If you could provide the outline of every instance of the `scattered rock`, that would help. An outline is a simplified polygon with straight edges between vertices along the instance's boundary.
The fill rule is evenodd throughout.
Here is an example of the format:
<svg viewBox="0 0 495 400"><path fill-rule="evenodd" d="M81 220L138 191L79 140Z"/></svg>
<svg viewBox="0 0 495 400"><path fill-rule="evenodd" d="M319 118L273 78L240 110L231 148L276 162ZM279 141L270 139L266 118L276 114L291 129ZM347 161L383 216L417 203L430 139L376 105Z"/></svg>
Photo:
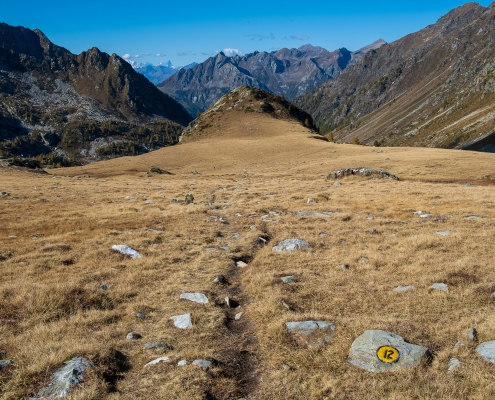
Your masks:
<svg viewBox="0 0 495 400"><path fill-rule="evenodd" d="M429 288L431 289L443 291L446 293L448 293L449 292L448 285L444 283L435 283Z"/></svg>
<svg viewBox="0 0 495 400"><path fill-rule="evenodd" d="M147 205L153 204L153 201L152 200L148 200L143 203Z"/></svg>
<svg viewBox="0 0 495 400"><path fill-rule="evenodd" d="M205 370L207 370L211 367L212 363L211 361L201 359L197 359L192 362L192 366L193 365L199 366Z"/></svg>
<svg viewBox="0 0 495 400"><path fill-rule="evenodd" d="M422 214L421 213L420 218L429 218L434 216L434 214Z"/></svg>
<svg viewBox="0 0 495 400"><path fill-rule="evenodd" d="M10 196L10 193L6 192L0 191L0 197L6 197Z"/></svg>
<svg viewBox="0 0 495 400"><path fill-rule="evenodd" d="M180 202L176 199L173 199L169 202L172 204L177 204Z"/></svg>
<svg viewBox="0 0 495 400"><path fill-rule="evenodd" d="M105 291L107 291L110 287L111 289L112 285L103 284L99 286L98 285L98 289Z"/></svg>
<svg viewBox="0 0 495 400"><path fill-rule="evenodd" d="M154 341L153 342L149 342L145 344L144 349L156 349L171 350L171 347L166 344L162 342L158 342Z"/></svg>
<svg viewBox="0 0 495 400"><path fill-rule="evenodd" d="M427 348L406 342L402 337L392 333L380 330L368 330L356 339L352 344L348 360L351 364L370 372L390 372L417 367L423 359L427 357L429 353Z"/></svg>
<svg viewBox="0 0 495 400"><path fill-rule="evenodd" d="M415 215L422 215L422 211L416 211L412 213Z"/></svg>
<svg viewBox="0 0 495 400"><path fill-rule="evenodd" d="M294 283L295 276L285 276L280 278L280 280L284 283L289 285Z"/></svg>
<svg viewBox="0 0 495 400"><path fill-rule="evenodd" d="M302 347L321 347L326 343L330 342L332 338L331 333L336 329L335 325L329 322L309 320L310 321L292 322L287 322L286 325L288 331L291 335L296 343L297 344Z"/></svg>
<svg viewBox="0 0 495 400"><path fill-rule="evenodd" d="M467 217L466 218L466 219L471 220L481 220L484 218L477 216L469 216Z"/></svg>
<svg viewBox="0 0 495 400"><path fill-rule="evenodd" d="M141 319L145 319L146 317L146 315L144 313L140 312L136 314L136 317Z"/></svg>
<svg viewBox="0 0 495 400"><path fill-rule="evenodd" d="M135 332L131 332L127 334L126 339L131 340L136 340L141 338L143 337L139 334Z"/></svg>
<svg viewBox="0 0 495 400"><path fill-rule="evenodd" d="M253 230L257 230L257 226L255 225L253 225L249 227L251 228L249 229Z"/></svg>
<svg viewBox="0 0 495 400"><path fill-rule="evenodd" d="M495 341L488 341L490 342L485 342L481 344L476 348L476 352L484 359L489 362L493 364L495 364Z"/></svg>
<svg viewBox="0 0 495 400"><path fill-rule="evenodd" d="M186 205L193 204L194 200L194 196L190 193L186 195L185 194L184 201Z"/></svg>
<svg viewBox="0 0 495 400"><path fill-rule="evenodd" d="M330 173L327 177L328 180L332 180L336 179L350 176L355 175L359 175L365 177L371 177L376 179L380 178L384 178L396 180L400 180L398 177L384 170L368 168L364 167L358 168L346 168L339 170L334 171Z"/></svg>
<svg viewBox="0 0 495 400"><path fill-rule="evenodd" d="M368 261L369 260L365 257L361 257L358 262L360 263L364 263Z"/></svg>
<svg viewBox="0 0 495 400"><path fill-rule="evenodd" d="M9 238L10 239L15 239L18 237L14 235L10 235Z"/></svg>
<svg viewBox="0 0 495 400"><path fill-rule="evenodd" d="M474 185L467 183L469 184L465 184L462 186L467 187L473 187Z"/></svg>
<svg viewBox="0 0 495 400"><path fill-rule="evenodd" d="M241 313L237 313L235 316L235 320L237 321L240 320L242 316L244 313L245 312L239 312Z"/></svg>
<svg viewBox="0 0 495 400"><path fill-rule="evenodd" d="M369 233L374 234L378 234L378 232L376 228L371 228L373 229L368 230Z"/></svg>
<svg viewBox="0 0 495 400"><path fill-rule="evenodd" d="M148 172L150 174L162 174L173 175L173 174L167 171L162 169L157 166L151 166Z"/></svg>
<svg viewBox="0 0 495 400"><path fill-rule="evenodd" d="M329 237L329 234L323 233L322 234L321 232L320 237Z"/></svg>
<svg viewBox="0 0 495 400"><path fill-rule="evenodd" d="M316 203L315 199L313 198L308 198L307 202L308 204L312 204Z"/></svg>
<svg viewBox="0 0 495 400"><path fill-rule="evenodd" d="M226 278L222 275L215 277L213 281L216 283L224 284L228 284L228 282Z"/></svg>
<svg viewBox="0 0 495 400"><path fill-rule="evenodd" d="M187 360L183 359L184 360L180 360L177 365L180 367L183 367L187 365Z"/></svg>
<svg viewBox="0 0 495 400"><path fill-rule="evenodd" d="M153 233L158 234L164 233L163 232L163 231L150 228L148 230Z"/></svg>
<svg viewBox="0 0 495 400"><path fill-rule="evenodd" d="M248 266L248 264L242 261L237 261L236 264L236 266L240 268L244 268Z"/></svg>
<svg viewBox="0 0 495 400"><path fill-rule="evenodd" d="M400 285L392 290L399 292L405 292L410 290L414 290L415 288L416 287L412 285L404 286Z"/></svg>
<svg viewBox="0 0 495 400"><path fill-rule="evenodd" d="M231 249L227 246L220 246L220 250L221 249L225 251L229 251Z"/></svg>
<svg viewBox="0 0 495 400"><path fill-rule="evenodd" d="M448 236L450 235L450 231L440 231L435 233L439 234L437 235L444 236Z"/></svg>
<svg viewBox="0 0 495 400"><path fill-rule="evenodd" d="M124 199L130 200L134 200L136 199L132 196L126 196L126 198Z"/></svg>
<svg viewBox="0 0 495 400"><path fill-rule="evenodd" d="M228 307L231 308L238 308L240 306L238 302L228 297L225 297L225 301Z"/></svg>
<svg viewBox="0 0 495 400"><path fill-rule="evenodd" d="M10 360L0 360L0 371L4 368L12 364L12 361Z"/></svg>
<svg viewBox="0 0 495 400"><path fill-rule="evenodd" d="M233 238L237 239L241 239L243 237L238 233L237 233L233 235Z"/></svg>
<svg viewBox="0 0 495 400"><path fill-rule="evenodd" d="M462 365L462 363L456 358L451 358L449 362L448 372L453 372L459 369Z"/></svg>
<svg viewBox="0 0 495 400"><path fill-rule="evenodd" d="M463 342L459 341L454 345L454 350L456 350L463 346L464 346Z"/></svg>
<svg viewBox="0 0 495 400"><path fill-rule="evenodd" d="M339 187L343 185L339 182L336 182L332 185L335 187Z"/></svg>
<svg viewBox="0 0 495 400"><path fill-rule="evenodd" d="M242 214L240 213L235 213L234 216L237 217L242 217Z"/></svg>
<svg viewBox="0 0 495 400"><path fill-rule="evenodd" d="M337 268L341 270L342 271L348 271L350 268L351 267L347 264L340 264Z"/></svg>
<svg viewBox="0 0 495 400"><path fill-rule="evenodd" d="M166 356L162 357L160 357L156 359L151 361L144 366L144 367L148 367L154 365L156 365L160 363L168 363L170 362L170 358Z"/></svg>
<svg viewBox="0 0 495 400"><path fill-rule="evenodd" d="M296 216L301 217L317 217L328 218L339 213L335 212L296 212Z"/></svg>
<svg viewBox="0 0 495 400"><path fill-rule="evenodd" d="M184 299L201 304L205 304L208 303L208 299L204 294L200 293L184 293L180 295L181 300L182 299Z"/></svg>
<svg viewBox="0 0 495 400"><path fill-rule="evenodd" d="M172 319L176 327L182 329L187 329L191 327L192 327L191 316L190 312L189 314L180 315L171 317L170 319Z"/></svg>
<svg viewBox="0 0 495 400"><path fill-rule="evenodd" d="M296 250L307 249L311 249L311 247L309 243L303 240L299 239L286 239L278 244L277 246L273 247L273 250L277 252L291 252Z"/></svg>
<svg viewBox="0 0 495 400"><path fill-rule="evenodd" d="M132 259L137 259L143 257L140 253L126 245L116 245L112 246L112 249L124 255L128 256Z"/></svg>
<svg viewBox="0 0 495 400"><path fill-rule="evenodd" d="M468 342L474 342L478 341L478 333L476 328L470 328L467 333L467 338Z"/></svg>
<svg viewBox="0 0 495 400"><path fill-rule="evenodd" d="M64 398L69 396L71 388L83 381L83 376L88 368L95 368L88 360L78 357L72 359L59 369L52 375L52 382L46 387L39 390L36 396L30 399Z"/></svg>

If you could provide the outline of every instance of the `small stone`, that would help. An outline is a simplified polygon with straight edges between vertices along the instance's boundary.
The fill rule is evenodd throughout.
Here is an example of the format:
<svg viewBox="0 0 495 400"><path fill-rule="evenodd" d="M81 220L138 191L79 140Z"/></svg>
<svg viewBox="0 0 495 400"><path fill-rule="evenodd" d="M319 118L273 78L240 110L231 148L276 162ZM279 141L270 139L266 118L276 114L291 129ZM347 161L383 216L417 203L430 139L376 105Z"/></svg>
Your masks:
<svg viewBox="0 0 495 400"><path fill-rule="evenodd" d="M206 251L214 251L217 249L215 248L205 248Z"/></svg>
<svg viewBox="0 0 495 400"><path fill-rule="evenodd" d="M242 214L240 213L235 213L234 216L237 217L242 217Z"/></svg>
<svg viewBox="0 0 495 400"><path fill-rule="evenodd" d="M142 336L139 334L135 332L131 332L127 334L126 339L131 340L136 340L141 338Z"/></svg>
<svg viewBox="0 0 495 400"><path fill-rule="evenodd" d="M335 182L333 185L334 187L338 187L343 185L339 182Z"/></svg>
<svg viewBox="0 0 495 400"><path fill-rule="evenodd" d="M469 216L467 217L466 218L466 219L471 220L480 220L484 218L477 216Z"/></svg>
<svg viewBox="0 0 495 400"><path fill-rule="evenodd" d="M341 270L342 271L348 271L350 268L351 267L347 264L342 264L337 267L337 268Z"/></svg>
<svg viewBox="0 0 495 400"><path fill-rule="evenodd" d="M476 342L478 339L478 333L476 329L477 328L470 328L467 333L467 338L468 342Z"/></svg>
<svg viewBox="0 0 495 400"><path fill-rule="evenodd" d="M378 234L378 232L376 228L371 228L373 229L368 230L369 233L374 234Z"/></svg>
<svg viewBox="0 0 495 400"><path fill-rule="evenodd" d="M169 202L172 204L177 204L180 202L176 199L173 199Z"/></svg>
<svg viewBox="0 0 495 400"><path fill-rule="evenodd" d="M229 251L230 248L227 246L220 246L220 250L221 249L225 251Z"/></svg>
<svg viewBox="0 0 495 400"><path fill-rule="evenodd" d="M331 341L332 337L331 334L336 328L334 324L329 322L309 320L310 321L292 322L287 322L286 327L296 343L302 347L320 347Z"/></svg>
<svg viewBox="0 0 495 400"><path fill-rule="evenodd" d="M316 203L315 199L311 198L308 198L307 202L308 204L312 204Z"/></svg>
<svg viewBox="0 0 495 400"><path fill-rule="evenodd" d="M228 282L226 278L222 275L215 277L213 281L216 283L223 284L227 284Z"/></svg>
<svg viewBox="0 0 495 400"><path fill-rule="evenodd" d="M237 321L240 320L243 314L245 313L241 312L239 312L241 313L237 313L235 316L235 320Z"/></svg>
<svg viewBox="0 0 495 400"><path fill-rule="evenodd" d="M388 332L380 330L367 330L352 343L348 361L352 364L369 372L390 372L417 367L420 363L428 354L427 348L409 343L398 335Z"/></svg>
<svg viewBox="0 0 495 400"><path fill-rule="evenodd" d="M231 308L238 308L240 306L238 302L234 300L229 298L230 297L225 297L225 301L228 307Z"/></svg>
<svg viewBox="0 0 495 400"><path fill-rule="evenodd" d="M412 213L415 215L422 215L422 211L416 211Z"/></svg>
<svg viewBox="0 0 495 400"><path fill-rule="evenodd" d="M184 201L186 205L193 204L194 200L194 196L190 193L190 194L185 195Z"/></svg>
<svg viewBox="0 0 495 400"><path fill-rule="evenodd" d="M463 342L459 341L454 345L454 350L456 350L463 346L464 346Z"/></svg>
<svg viewBox="0 0 495 400"><path fill-rule="evenodd" d="M315 217L328 218L334 215L338 214L338 212L296 212L296 216L301 217Z"/></svg>
<svg viewBox="0 0 495 400"><path fill-rule="evenodd" d="M236 264L236 266L240 268L244 268L248 266L248 264L242 261L237 261Z"/></svg>
<svg viewBox="0 0 495 400"><path fill-rule="evenodd" d="M183 359L184 360L180 360L177 365L180 367L183 367L187 365L187 360Z"/></svg>
<svg viewBox="0 0 495 400"><path fill-rule="evenodd" d="M0 196L7 197L11 195L7 192L0 191ZM35 189L36 191L36 188Z"/></svg>
<svg viewBox="0 0 495 400"><path fill-rule="evenodd" d="M282 305L288 310L286 311L291 311L291 307L286 303L287 302L281 301Z"/></svg>
<svg viewBox="0 0 495 400"><path fill-rule="evenodd" d="M145 344L144 349L158 349L171 350L170 346L162 342L158 342L154 341L155 342L149 342Z"/></svg>
<svg viewBox="0 0 495 400"><path fill-rule="evenodd" d="M329 234L323 233L322 234L321 232L320 237L329 237Z"/></svg>
<svg viewBox="0 0 495 400"><path fill-rule="evenodd" d="M208 299L204 294L200 293L184 293L180 295L181 300L182 299L184 299L201 304L205 304L208 303Z"/></svg>
<svg viewBox="0 0 495 400"><path fill-rule="evenodd" d="M174 325L178 328L183 329L187 329L191 327L192 327L191 317L190 313L182 315L174 316L170 318L174 321Z"/></svg>
<svg viewBox="0 0 495 400"><path fill-rule="evenodd" d="M462 365L462 363L456 358L451 358L449 362L448 372L453 372L459 369Z"/></svg>
<svg viewBox="0 0 495 400"><path fill-rule="evenodd" d="M147 367L159 364L160 363L166 363L170 362L170 358L166 356L162 357L160 357L156 359L151 361L144 366L145 367Z"/></svg>
<svg viewBox="0 0 495 400"><path fill-rule="evenodd" d="M212 363L212 362L207 360L197 359L192 362L192 366L193 365L199 366L205 370L207 370L211 367Z"/></svg>
<svg viewBox="0 0 495 400"><path fill-rule="evenodd" d="M293 276L285 276L280 278L283 283L288 284L289 284L289 285L294 283L294 279L297 277Z"/></svg>
<svg viewBox="0 0 495 400"><path fill-rule="evenodd" d="M12 361L10 360L0 360L0 371L4 368L12 364Z"/></svg>
<svg viewBox="0 0 495 400"><path fill-rule="evenodd" d="M9 238L10 239L15 239L18 237L14 235L10 235Z"/></svg>
<svg viewBox="0 0 495 400"><path fill-rule="evenodd" d="M240 239L243 237L239 234L237 233L233 235L233 238L236 239Z"/></svg>
<svg viewBox="0 0 495 400"><path fill-rule="evenodd" d="M144 313L140 312L139 311L136 315L136 317L142 319L146 318L146 315Z"/></svg>
<svg viewBox="0 0 495 400"><path fill-rule="evenodd" d="M249 227L251 228L249 229L253 230L257 230L257 226L255 225L253 225Z"/></svg>
<svg viewBox="0 0 495 400"><path fill-rule="evenodd" d="M437 235L444 236L448 236L450 235L450 231L440 231L435 233L439 234Z"/></svg>
<svg viewBox="0 0 495 400"><path fill-rule="evenodd" d="M412 285L404 286L400 285L392 290L399 292L405 292L410 290L414 290L415 288L416 287Z"/></svg>
<svg viewBox="0 0 495 400"><path fill-rule="evenodd" d="M136 199L132 196L126 196L126 198L124 199L130 200L134 200Z"/></svg>
<svg viewBox="0 0 495 400"><path fill-rule="evenodd" d="M153 204L153 201L152 200L148 200L143 203L147 205Z"/></svg>
<svg viewBox="0 0 495 400"><path fill-rule="evenodd" d="M143 257L140 253L126 245L116 245L112 246L112 249L124 255L128 256L132 259L137 259Z"/></svg>
<svg viewBox="0 0 495 400"><path fill-rule="evenodd" d="M420 218L430 218L434 216L433 214L422 214L421 213Z"/></svg>
<svg viewBox="0 0 495 400"><path fill-rule="evenodd" d="M273 250L277 252L291 252L296 250L307 249L311 249L311 247L309 243L303 240L299 239L286 239L278 244L277 246L273 247Z"/></svg>
<svg viewBox="0 0 495 400"><path fill-rule="evenodd" d="M88 368L94 368L93 364L81 357L75 357L68 362L62 367L52 374L52 382L47 386L39 390L37 394L33 399L39 399L62 398L68 397L71 389L76 385L83 381L84 374Z"/></svg>
<svg viewBox="0 0 495 400"><path fill-rule="evenodd" d="M489 362L493 364L495 364L495 341L488 341L490 342L485 342L481 344L476 348L476 352L484 359Z"/></svg>
<svg viewBox="0 0 495 400"><path fill-rule="evenodd" d="M107 291L110 287L111 289L112 285L103 284L99 286L98 285L98 289L105 291Z"/></svg>
<svg viewBox="0 0 495 400"><path fill-rule="evenodd" d="M444 283L435 283L429 288L431 289L443 291L446 293L448 293L449 292L448 285Z"/></svg>
<svg viewBox="0 0 495 400"><path fill-rule="evenodd" d="M369 260L365 257L361 257L359 261L359 263L364 263L368 261Z"/></svg>

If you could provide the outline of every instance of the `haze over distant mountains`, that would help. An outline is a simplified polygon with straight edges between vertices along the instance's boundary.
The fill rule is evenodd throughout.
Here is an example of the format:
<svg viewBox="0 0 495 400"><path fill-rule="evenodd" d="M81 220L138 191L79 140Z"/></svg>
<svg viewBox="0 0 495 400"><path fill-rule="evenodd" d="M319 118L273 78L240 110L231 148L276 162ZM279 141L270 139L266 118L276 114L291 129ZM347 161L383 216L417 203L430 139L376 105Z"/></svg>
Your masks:
<svg viewBox="0 0 495 400"><path fill-rule="evenodd" d="M136 71L142 74L151 82L156 85L157 85L176 73L182 69L189 69L197 65L195 62L187 65L177 67L173 65L171 61L165 64L153 65L155 64L136 62L131 59L131 64Z"/></svg>
<svg viewBox="0 0 495 400"><path fill-rule="evenodd" d="M331 52L321 47L315 47L309 44L303 46L297 49L289 49L285 48L272 52L255 52L247 55L228 57L222 52L187 70L183 69L160 84L158 88L178 101L188 110L191 115L204 111L224 95L239 86L246 85L284 96L287 100L291 100L313 89L332 78L338 77L348 65L352 65L370 50L377 49L386 42L381 39L355 52L343 48Z"/></svg>
<svg viewBox="0 0 495 400"><path fill-rule="evenodd" d="M439 19L436 23L367 54L353 66L346 69L338 78L327 82L310 92L296 99L295 103L313 115L317 124L324 133L331 132L335 140L346 142L354 141L366 144L378 144L394 146L420 146L453 148L481 139L478 146L468 148L495 151L495 137L484 137L493 133L495 128L495 2L486 8L476 3L467 3Z"/></svg>

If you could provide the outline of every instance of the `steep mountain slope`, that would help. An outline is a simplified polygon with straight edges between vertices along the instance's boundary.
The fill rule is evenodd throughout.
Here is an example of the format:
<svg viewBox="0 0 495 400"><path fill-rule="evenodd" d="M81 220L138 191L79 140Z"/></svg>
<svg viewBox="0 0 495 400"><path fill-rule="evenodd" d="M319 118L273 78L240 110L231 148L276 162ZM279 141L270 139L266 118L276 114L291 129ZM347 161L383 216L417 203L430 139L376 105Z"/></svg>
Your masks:
<svg viewBox="0 0 495 400"><path fill-rule="evenodd" d="M268 91L285 97L290 100L307 92L327 81L340 75L351 61L361 57L364 53L372 48L381 46L384 42L380 40L373 45L353 53L344 48L330 52L321 47L314 47L308 44L296 49L289 49L285 48L271 53L263 52L256 52L243 56L226 57L222 52L189 70L182 70L159 85L158 88L179 101L192 115L205 110L213 104L221 97L239 86L246 85Z"/></svg>
<svg viewBox="0 0 495 400"><path fill-rule="evenodd" d="M339 78L328 82L311 92L296 99L295 103L312 114L322 132L331 132L335 140L346 142L353 140L368 144L423 146L452 148L480 138L493 132L495 113L495 60L493 56L495 48L495 4L485 8L476 3L468 3L463 6L453 10L428 27L369 53L342 74Z"/></svg>
<svg viewBox="0 0 495 400"><path fill-rule="evenodd" d="M120 153L129 154L145 151L149 148L160 147L175 142L181 129L180 125L187 125L191 118L181 105L157 89L142 75L138 73L125 61L115 54L111 56L94 48L75 56L67 50L51 43L41 31L12 26L0 23L0 148L2 156L34 156L41 155L45 158L59 162L70 157L76 160L86 161Z"/></svg>

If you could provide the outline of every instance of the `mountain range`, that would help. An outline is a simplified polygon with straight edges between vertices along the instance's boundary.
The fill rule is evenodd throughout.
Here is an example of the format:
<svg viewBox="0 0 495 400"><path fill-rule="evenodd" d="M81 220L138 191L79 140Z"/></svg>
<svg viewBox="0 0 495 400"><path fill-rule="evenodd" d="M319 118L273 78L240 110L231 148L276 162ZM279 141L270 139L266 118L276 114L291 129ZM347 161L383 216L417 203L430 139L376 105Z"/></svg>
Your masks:
<svg viewBox="0 0 495 400"><path fill-rule="evenodd" d="M150 63L135 62L131 60L131 64L136 71L142 74L151 82L156 85L162 82L176 73L182 69L190 69L198 64L194 62L187 65L178 67L173 65L170 60L165 64L154 65Z"/></svg>
<svg viewBox="0 0 495 400"><path fill-rule="evenodd" d="M109 55L94 48L77 55L52 43L41 31L11 26L1 22L0 29L0 156L40 157L56 164L64 163L68 159L75 161L89 161L116 154L135 154L177 142L182 127L190 122L191 118L182 106L159 90L142 75L135 71L130 64L115 54Z"/></svg>
<svg viewBox="0 0 495 400"><path fill-rule="evenodd" d="M228 57L222 52L187 70L183 69L158 85L158 88L180 102L192 116L204 111L224 95L239 86L246 85L284 96L289 101L312 90L330 79L338 77L348 65L352 65L366 53L383 45L385 41L381 39L355 52L343 48L331 52L321 47L316 47L308 44L296 49L285 48L272 52L256 52L242 56Z"/></svg>
<svg viewBox="0 0 495 400"><path fill-rule="evenodd" d="M312 114L322 133L329 133L336 141L380 145L461 148L469 142L472 149L486 150L493 149L495 110L495 3L486 8L476 3L468 3L444 15L434 24L366 54L354 65L347 68L338 78L326 82L319 87L295 100L295 104ZM480 143L477 149L476 142Z"/></svg>

